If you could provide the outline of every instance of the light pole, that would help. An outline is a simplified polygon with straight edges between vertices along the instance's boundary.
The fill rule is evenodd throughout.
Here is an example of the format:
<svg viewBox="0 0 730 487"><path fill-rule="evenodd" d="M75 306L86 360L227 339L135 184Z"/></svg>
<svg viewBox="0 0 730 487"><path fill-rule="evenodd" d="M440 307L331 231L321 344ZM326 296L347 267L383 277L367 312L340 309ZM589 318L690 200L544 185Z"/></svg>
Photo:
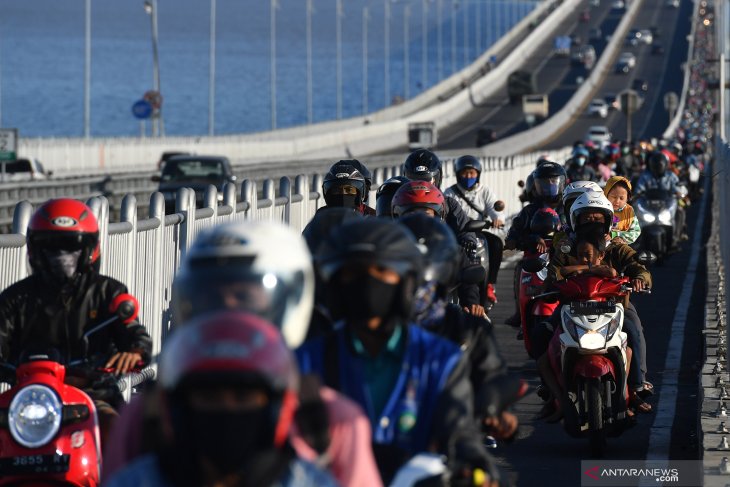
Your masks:
<svg viewBox="0 0 730 487"><path fill-rule="evenodd" d="M337 93L336 96L336 117L338 120L342 118L342 25L343 9L342 0L336 0L336 86Z"/></svg>
<svg viewBox="0 0 730 487"><path fill-rule="evenodd" d="M84 134L85 138L90 138L90 93L91 71L91 0L86 0L85 9L85 57L84 80Z"/></svg>
<svg viewBox="0 0 730 487"><path fill-rule="evenodd" d="M390 0L384 0L384 24L385 29L384 36L384 95L385 107L390 106L390 29L391 11Z"/></svg>
<svg viewBox="0 0 730 487"><path fill-rule="evenodd" d="M469 63L469 32L468 25L469 19L468 10L468 0L464 0L463 11L463 30L464 52L464 66L467 66Z"/></svg>
<svg viewBox="0 0 730 487"><path fill-rule="evenodd" d="M362 20L362 97L362 112L364 116L368 113L368 34L369 10L367 6L363 7Z"/></svg>
<svg viewBox="0 0 730 487"><path fill-rule="evenodd" d="M452 74L456 72L456 19L458 7L458 0L452 0L451 31L451 70Z"/></svg>
<svg viewBox="0 0 730 487"><path fill-rule="evenodd" d="M437 16L437 65L438 81L440 82L443 78L443 31L442 24L443 20L442 15L442 4L443 0L436 0Z"/></svg>
<svg viewBox="0 0 730 487"><path fill-rule="evenodd" d="M409 49L409 40L410 36L409 32L410 14L410 4L404 4L403 23L403 29L404 57L403 61L404 67L404 78L403 82L404 86L404 98L406 101L409 97L409 86L410 82L409 78L410 70L410 65L409 60L410 56Z"/></svg>
<svg viewBox="0 0 730 487"><path fill-rule="evenodd" d="M278 7L278 0L270 0L270 72L271 111L271 126L272 130L275 130L277 125L276 114L276 11Z"/></svg>
<svg viewBox="0 0 730 487"><path fill-rule="evenodd" d="M158 13L157 4L157 0L148 0L144 2L145 13L150 14L152 35L153 61L153 72L154 90L159 96L161 95L159 66L158 45L158 24L157 19ZM164 123L162 115L161 106L157 110L153 124L153 136L164 136Z"/></svg>
<svg viewBox="0 0 730 487"><path fill-rule="evenodd" d="M503 34L502 31L502 12L503 8L501 3L497 3L498 0L494 0L495 2L495 15L496 23L495 32L495 36L494 40L501 38Z"/></svg>
<svg viewBox="0 0 730 487"><path fill-rule="evenodd" d="M482 51L481 26L481 11L482 9L481 2L478 1L475 6L476 9L475 14L475 40L476 54L477 58L481 53Z"/></svg>
<svg viewBox="0 0 730 487"><path fill-rule="evenodd" d="M209 61L210 65L209 78L209 114L208 121L209 129L208 131L210 136L214 135L215 117L215 84L216 62L216 0L211 0L210 5L210 46Z"/></svg>
<svg viewBox="0 0 730 487"><path fill-rule="evenodd" d="M422 0L422 91L426 91L428 84L428 0Z"/></svg>
<svg viewBox="0 0 730 487"><path fill-rule="evenodd" d="M312 15L314 10L313 5L313 0L307 0L306 19L306 34L307 66L307 118L309 124L313 123L313 87L312 64Z"/></svg>

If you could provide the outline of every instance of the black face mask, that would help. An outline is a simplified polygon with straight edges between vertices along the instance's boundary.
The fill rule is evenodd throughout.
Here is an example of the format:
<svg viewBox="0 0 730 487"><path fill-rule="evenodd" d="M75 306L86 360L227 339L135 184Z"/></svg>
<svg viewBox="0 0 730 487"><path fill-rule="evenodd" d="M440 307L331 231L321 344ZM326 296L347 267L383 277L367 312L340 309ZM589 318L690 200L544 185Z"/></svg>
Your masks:
<svg viewBox="0 0 730 487"><path fill-rule="evenodd" d="M243 470L250 461L257 455L272 448L274 434L270 418L270 412L268 408L262 408L257 410L242 412L209 412L189 411L184 425L187 447L192 448L200 455L213 464L220 474L224 475Z"/></svg>
<svg viewBox="0 0 730 487"><path fill-rule="evenodd" d="M362 201L359 195L335 194L324 195L325 201L328 207L338 207L355 208L359 209L362 203Z"/></svg>
<svg viewBox="0 0 730 487"><path fill-rule="evenodd" d="M57 250L43 250L43 257L45 261L45 277L48 282L52 284L63 285L72 281L78 272L79 261L82 251Z"/></svg>

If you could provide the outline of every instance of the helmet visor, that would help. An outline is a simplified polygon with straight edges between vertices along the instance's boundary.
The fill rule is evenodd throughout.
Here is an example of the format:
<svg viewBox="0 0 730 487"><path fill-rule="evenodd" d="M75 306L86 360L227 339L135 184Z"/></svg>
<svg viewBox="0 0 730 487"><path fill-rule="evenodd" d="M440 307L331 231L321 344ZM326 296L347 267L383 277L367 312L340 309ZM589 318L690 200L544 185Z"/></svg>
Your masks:
<svg viewBox="0 0 730 487"><path fill-rule="evenodd" d="M561 189L561 177L559 176L552 177L543 179L537 179L535 182L535 186L537 191L539 195L547 197L555 197L560 195Z"/></svg>

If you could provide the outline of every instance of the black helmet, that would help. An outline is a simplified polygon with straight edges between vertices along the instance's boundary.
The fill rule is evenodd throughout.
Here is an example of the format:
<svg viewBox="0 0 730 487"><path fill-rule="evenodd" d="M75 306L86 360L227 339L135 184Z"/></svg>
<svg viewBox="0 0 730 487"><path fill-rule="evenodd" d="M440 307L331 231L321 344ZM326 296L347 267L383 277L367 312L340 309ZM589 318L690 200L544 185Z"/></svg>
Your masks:
<svg viewBox="0 0 730 487"><path fill-rule="evenodd" d="M440 187L442 180L442 164L439 158L433 152L423 149L419 149L412 152L405 161L404 166L404 174L408 179L428 181Z"/></svg>
<svg viewBox="0 0 730 487"><path fill-rule="evenodd" d="M464 155L455 160L454 164L454 168L456 175L457 181L463 188L471 189L475 187L475 185L479 183L482 170L482 164L477 158L471 155ZM477 175L475 179L472 178L468 179L461 176L461 173L466 169L472 169L476 171Z"/></svg>
<svg viewBox="0 0 730 487"><path fill-rule="evenodd" d="M543 163L533 171L534 190L537 196L545 201L554 202L559 201L561 197L565 186L566 174L563 166L557 163L548 161Z"/></svg>
<svg viewBox="0 0 730 487"><path fill-rule="evenodd" d="M336 207L347 207L358 208L365 202L366 198L368 185L364 176L360 171L353 163L359 161L346 160L337 162L333 165L325 176L322 188L325 201L327 206Z"/></svg>
<svg viewBox="0 0 730 487"><path fill-rule="evenodd" d="M419 279L423 258L412 234L404 227L393 221L380 218L367 218L346 223L335 232L331 232L329 238L319 247L317 255L319 273L327 287L329 298L329 309L335 319L344 316L347 303L360 296L344 295L348 292L344 287L333 281L343 268L353 264L374 265L394 271L401 277L399 294L392 304L391 313L405 319L410 316L413 299Z"/></svg>
<svg viewBox="0 0 730 487"><path fill-rule="evenodd" d="M667 169L669 162L667 157L663 152L656 151L651 153L648 160L648 167L653 176L657 178L663 177Z"/></svg>
<svg viewBox="0 0 730 487"><path fill-rule="evenodd" d="M430 217L422 213L412 213L405 216L398 221L412 232L418 243L425 246L420 250L424 251L425 267L423 274L423 281L435 281L447 290L458 282L458 274L461 267L462 254L461 249L453 232L446 223L438 219Z"/></svg>
<svg viewBox="0 0 730 487"><path fill-rule="evenodd" d="M379 187L376 194L376 216L391 218L392 214L391 203L393 196L400 187L409 181L405 176L395 176L383 182Z"/></svg>
<svg viewBox="0 0 730 487"><path fill-rule="evenodd" d="M346 163L351 165L357 169L361 174L365 180L366 188L365 194L363 199L364 203L368 203L369 194L372 184L372 177L371 173L367 167L363 163L355 159L350 160L343 160L338 163Z"/></svg>

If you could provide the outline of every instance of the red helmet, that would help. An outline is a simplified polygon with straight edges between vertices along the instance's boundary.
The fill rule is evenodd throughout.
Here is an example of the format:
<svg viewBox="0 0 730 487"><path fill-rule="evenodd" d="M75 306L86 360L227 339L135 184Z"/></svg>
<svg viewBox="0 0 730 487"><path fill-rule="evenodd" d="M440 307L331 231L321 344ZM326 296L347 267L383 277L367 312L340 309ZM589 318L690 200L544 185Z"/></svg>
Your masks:
<svg viewBox="0 0 730 487"><path fill-rule="evenodd" d="M412 210L420 208L427 208L433 210L442 220L445 216L445 198L442 192L432 183L425 181L410 181L399 188L392 198L392 209L393 217L397 218L402 216Z"/></svg>
<svg viewBox="0 0 730 487"><path fill-rule="evenodd" d="M159 382L168 395L173 395L192 385L203 384L241 384L257 386L267 391L271 398L270 403L274 446L281 447L288 437L297 403L298 373L294 357L275 326L255 315L236 311L223 312L204 315L175 330L165 344L160 357Z"/></svg>
<svg viewBox="0 0 730 487"><path fill-rule="evenodd" d="M48 201L38 208L32 216L28 226L27 235L28 253L31 266L35 272L43 269L44 265L42 251L52 249L77 250L82 251L78 266L80 271L84 271L97 262L100 256L99 241L99 229L97 220L90 208L80 201L68 198L61 198Z"/></svg>
<svg viewBox="0 0 730 487"><path fill-rule="evenodd" d="M558 231L561 225L560 217L554 209L548 207L544 207L537 210L537 211L533 216L530 223L530 232L539 235L544 238L548 237Z"/></svg>

